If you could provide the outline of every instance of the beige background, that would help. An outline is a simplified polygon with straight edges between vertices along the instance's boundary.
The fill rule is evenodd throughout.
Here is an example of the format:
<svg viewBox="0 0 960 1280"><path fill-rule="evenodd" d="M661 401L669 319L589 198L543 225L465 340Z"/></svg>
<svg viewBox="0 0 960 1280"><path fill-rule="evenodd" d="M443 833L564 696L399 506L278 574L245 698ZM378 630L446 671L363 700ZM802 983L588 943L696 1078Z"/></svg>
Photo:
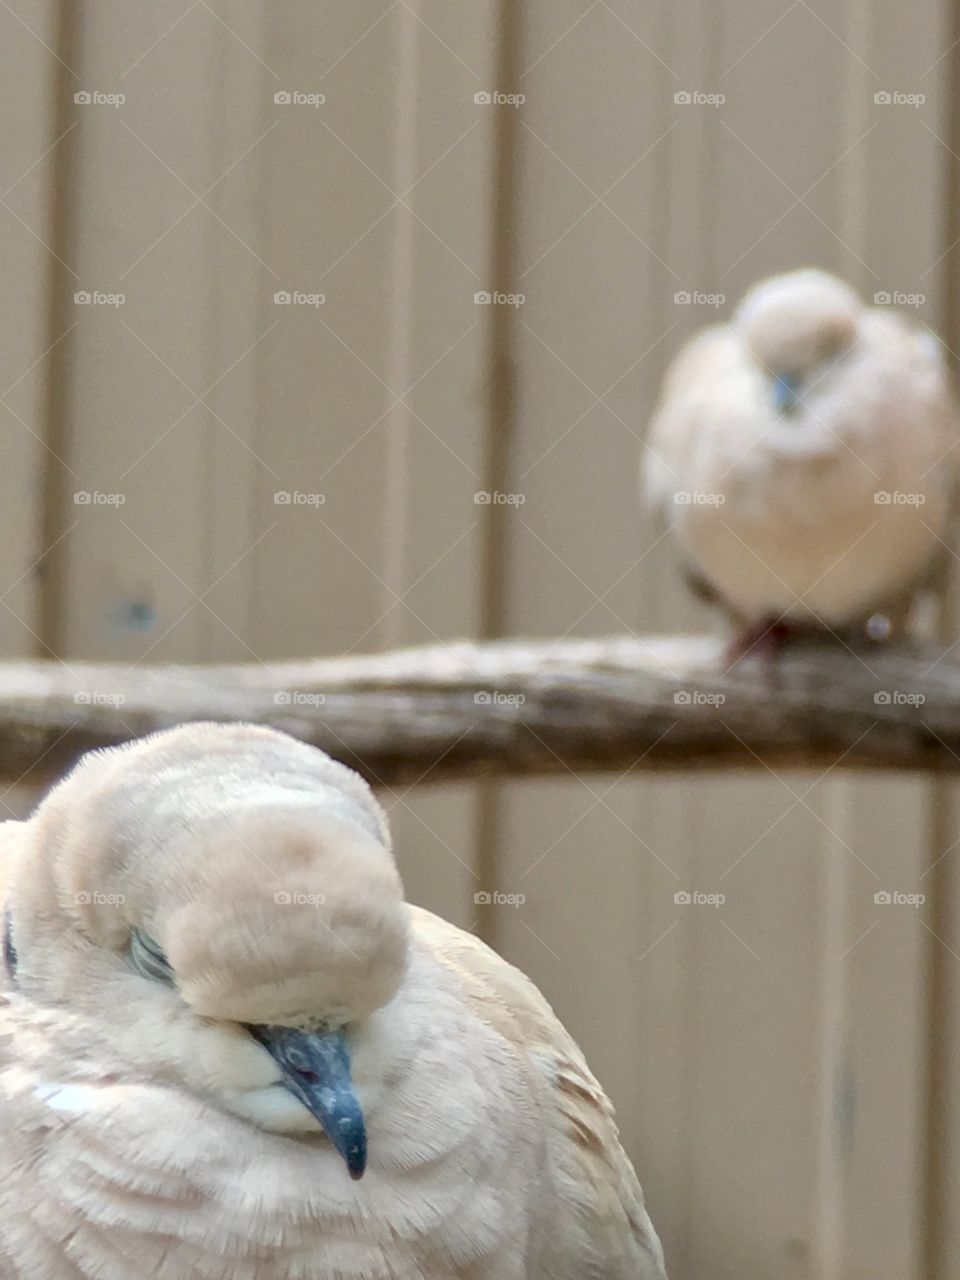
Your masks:
<svg viewBox="0 0 960 1280"><path fill-rule="evenodd" d="M955 344L953 28L947 0L793 0L357 0L0 2L6 130L0 214L3 241L0 643L6 656L267 662L276 657L349 652L470 635L647 633L710 626L679 588L669 547L640 510L634 485L644 430L664 366L684 336L728 310L754 278L808 262L840 272L863 290L924 294L919 314ZM583 779L386 794L410 896L491 940L543 986L610 1091L678 1280L956 1280L960 1152L952 1098L960 1087L954 798L928 781L765 771L746 776ZM875 906L880 889L926 893L923 910ZM723 892L721 908L675 905L675 892ZM522 306L475 305L475 292L523 293ZM322 306L274 304L278 291L324 294ZM524 894L520 908L476 904L475 893ZM475 492L521 494L523 505L477 505ZM919 107L874 102L882 91L925 95ZM475 103L475 93L525 94L522 106ZM326 95L322 106L274 103L282 92ZM122 305L75 303L79 291L125 295ZM682 292L725 295L719 307L674 302ZM274 493L323 494L323 504L276 504ZM74 502L76 493L121 494L123 505ZM721 106L674 101L681 93L725 95ZM74 102L76 93L126 96L122 104Z"/></svg>

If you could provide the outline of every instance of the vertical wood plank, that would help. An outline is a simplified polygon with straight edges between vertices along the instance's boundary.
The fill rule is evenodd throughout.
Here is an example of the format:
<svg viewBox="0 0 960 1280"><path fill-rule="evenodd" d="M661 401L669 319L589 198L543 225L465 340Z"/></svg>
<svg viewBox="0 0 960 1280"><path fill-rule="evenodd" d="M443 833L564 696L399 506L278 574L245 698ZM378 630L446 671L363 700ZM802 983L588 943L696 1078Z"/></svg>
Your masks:
<svg viewBox="0 0 960 1280"><path fill-rule="evenodd" d="M57 104L64 72L53 53L63 41L58 4L36 2L18 16L14 11L0 14L3 38L14 73L5 78L0 90L8 135L0 168L0 224L6 265L0 290L0 423L4 464L0 472L0 519L4 536L0 540L0 649L6 657L30 656L42 651L39 588L43 557L43 468L57 469L62 465L47 451L50 355L69 324L52 306L59 269L52 250L55 237L54 199L61 142L57 129Z"/></svg>
<svg viewBox="0 0 960 1280"><path fill-rule="evenodd" d="M56 60L69 42L69 21L62 6L45 0L0 12L0 32L11 68L0 89L7 136L0 166L0 235L5 265L0 290L0 437L3 461L0 474L0 649L5 658L45 656L42 590L43 577L50 574L44 516L45 474L57 475L64 469L50 431L51 371L69 322L56 305L62 268L56 259L58 178L63 145L62 101L69 86L69 73ZM0 795L0 819L25 815L35 798L32 788L11 786Z"/></svg>
<svg viewBox="0 0 960 1280"><path fill-rule="evenodd" d="M924 1228L926 1274L932 1280L951 1280L960 1251L960 1228L955 1209L960 1190L960 1124L953 1101L960 1086L960 861L957 851L960 834L960 790L947 780L935 783L935 803L930 825L929 860L923 876L933 901L927 923L930 979L927 995L928 1039L928 1090L926 1098L927 1176ZM950 153L941 156L944 193L940 231L941 250L935 267L926 274L942 284L937 313L948 349L955 382L960 364L960 258L957 252L957 228L960 215L960 85L954 52L960 39L960 13L955 6L943 12L938 43L943 52L923 79L937 77L943 104L934 128ZM955 568L940 615L938 634L948 652L960 631L960 592ZM957 516L950 541L955 550L960 544Z"/></svg>

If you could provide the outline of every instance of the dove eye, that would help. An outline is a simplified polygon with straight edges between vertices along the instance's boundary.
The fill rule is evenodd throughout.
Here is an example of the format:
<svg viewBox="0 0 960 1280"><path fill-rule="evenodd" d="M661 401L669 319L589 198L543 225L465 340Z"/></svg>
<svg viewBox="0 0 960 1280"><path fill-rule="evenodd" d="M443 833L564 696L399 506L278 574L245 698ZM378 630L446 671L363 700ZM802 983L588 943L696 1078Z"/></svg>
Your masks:
<svg viewBox="0 0 960 1280"><path fill-rule="evenodd" d="M159 945L140 929L134 928L131 935L130 954L135 966L143 976L162 982L170 986L175 986L173 970Z"/></svg>

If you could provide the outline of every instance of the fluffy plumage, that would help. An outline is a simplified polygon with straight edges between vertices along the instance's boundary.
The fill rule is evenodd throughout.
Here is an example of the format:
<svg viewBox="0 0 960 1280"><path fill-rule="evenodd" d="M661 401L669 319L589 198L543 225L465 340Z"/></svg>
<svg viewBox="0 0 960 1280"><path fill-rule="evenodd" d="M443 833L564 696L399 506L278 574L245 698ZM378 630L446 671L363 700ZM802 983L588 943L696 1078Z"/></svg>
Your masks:
<svg viewBox="0 0 960 1280"><path fill-rule="evenodd" d="M888 307L865 308L848 285L818 270L802 270L762 282L747 294L729 324L709 327L694 337L670 367L650 432L645 463L646 492L672 527L696 586L722 604L737 627L756 633L777 622L855 632L880 613L895 627L903 623L913 597L946 561L945 539L960 460L958 414L936 338Z"/></svg>
<svg viewBox="0 0 960 1280"><path fill-rule="evenodd" d="M8 973L0 1010L0 1119L5 1173L0 1185L0 1272L6 1280L573 1280L655 1280L664 1276L661 1251L630 1164L619 1146L611 1108L579 1051L532 984L475 939L403 901L383 813L362 780L321 753L272 730L197 724L86 758L26 822L0 826L14 973ZM286 1085L277 1061L247 1029L255 1023L346 1040L354 1091L365 1114L369 1157L364 1179L353 1182L319 1122Z"/></svg>

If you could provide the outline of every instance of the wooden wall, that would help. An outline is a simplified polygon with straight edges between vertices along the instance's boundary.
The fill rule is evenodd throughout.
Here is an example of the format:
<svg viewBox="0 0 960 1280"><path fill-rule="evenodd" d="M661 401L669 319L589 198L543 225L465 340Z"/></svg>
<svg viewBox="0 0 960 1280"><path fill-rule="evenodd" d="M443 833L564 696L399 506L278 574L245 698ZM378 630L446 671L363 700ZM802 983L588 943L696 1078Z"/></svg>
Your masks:
<svg viewBox="0 0 960 1280"><path fill-rule="evenodd" d="M956 327L947 292L954 261L950 6L858 0L680 0L352 0L348 2L14 0L0 14L11 69L2 92L9 127L0 216L6 250L0 620L2 652L149 662L344 653L468 635L650 633L711 625L681 592L670 550L637 504L635 476L658 379L677 345L766 273L811 262L842 273L864 291L924 294L921 316ZM673 1268L685 1280L947 1280L960 1250L948 1212L960 1189L960 1163L948 1092L960 1084L956 999L960 925L952 899L953 796L930 783L758 770L747 776L584 779L387 793L409 896L488 938L543 986L612 1093ZM876 891L927 892L923 910L875 905ZM675 902L691 889L726 897L716 909ZM918 107L874 101L883 92L925 95ZM481 894L524 895L520 907L475 900ZM718 306L674 300L684 293L724 296ZM474 100L493 92L526 98L520 105ZM478 304L491 291L524 300Z"/></svg>

